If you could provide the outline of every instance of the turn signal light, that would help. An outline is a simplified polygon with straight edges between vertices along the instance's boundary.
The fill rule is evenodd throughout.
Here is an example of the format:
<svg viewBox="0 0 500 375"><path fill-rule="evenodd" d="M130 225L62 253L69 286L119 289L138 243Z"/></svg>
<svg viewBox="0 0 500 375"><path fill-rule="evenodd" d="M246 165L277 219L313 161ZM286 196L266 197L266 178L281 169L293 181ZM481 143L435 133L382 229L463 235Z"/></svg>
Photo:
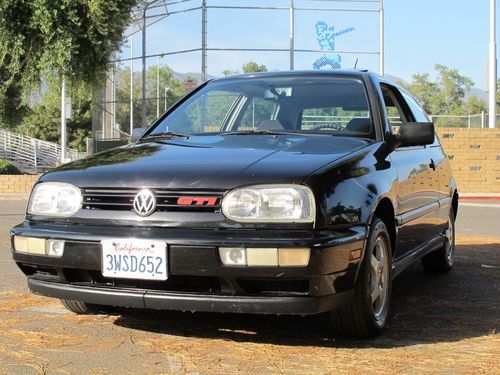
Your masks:
<svg viewBox="0 0 500 375"><path fill-rule="evenodd" d="M310 259L310 248L279 248L279 266L293 267L300 266L308 266Z"/></svg>

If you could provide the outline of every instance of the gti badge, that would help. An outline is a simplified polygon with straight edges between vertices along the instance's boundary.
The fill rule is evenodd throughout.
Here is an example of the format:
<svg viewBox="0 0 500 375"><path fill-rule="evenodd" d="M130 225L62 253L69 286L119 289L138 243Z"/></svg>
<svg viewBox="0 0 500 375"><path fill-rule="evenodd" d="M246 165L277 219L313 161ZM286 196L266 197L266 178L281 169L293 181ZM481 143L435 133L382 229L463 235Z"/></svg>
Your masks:
<svg viewBox="0 0 500 375"><path fill-rule="evenodd" d="M133 208L136 214L140 216L145 217L151 215L155 211L157 202L154 193L149 190L145 189L138 192L133 201Z"/></svg>

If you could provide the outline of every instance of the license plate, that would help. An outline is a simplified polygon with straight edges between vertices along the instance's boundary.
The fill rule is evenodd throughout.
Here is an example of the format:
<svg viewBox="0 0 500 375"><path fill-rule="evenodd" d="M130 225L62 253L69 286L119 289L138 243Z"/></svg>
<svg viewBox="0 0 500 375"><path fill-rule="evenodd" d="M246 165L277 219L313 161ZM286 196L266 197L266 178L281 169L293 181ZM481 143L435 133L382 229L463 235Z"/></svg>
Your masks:
<svg viewBox="0 0 500 375"><path fill-rule="evenodd" d="M113 240L105 240L101 241L102 249L102 274L106 277L135 279L154 280L165 280L168 278L167 271L167 258L166 243L161 241L142 240L134 239L117 239Z"/></svg>

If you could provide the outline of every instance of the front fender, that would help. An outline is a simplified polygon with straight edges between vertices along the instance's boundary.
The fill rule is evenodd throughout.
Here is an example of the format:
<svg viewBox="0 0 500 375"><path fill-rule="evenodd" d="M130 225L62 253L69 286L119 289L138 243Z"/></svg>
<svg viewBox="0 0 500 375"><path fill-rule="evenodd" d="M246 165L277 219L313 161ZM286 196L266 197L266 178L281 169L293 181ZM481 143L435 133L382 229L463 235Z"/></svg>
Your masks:
<svg viewBox="0 0 500 375"><path fill-rule="evenodd" d="M305 183L312 188L315 194L317 210L316 228L329 228L350 225L368 225L378 204L383 199L388 197L395 206L396 196L394 187L397 181L397 173L395 168L393 167L384 143L374 143L372 146L351 154L317 171L308 177Z"/></svg>

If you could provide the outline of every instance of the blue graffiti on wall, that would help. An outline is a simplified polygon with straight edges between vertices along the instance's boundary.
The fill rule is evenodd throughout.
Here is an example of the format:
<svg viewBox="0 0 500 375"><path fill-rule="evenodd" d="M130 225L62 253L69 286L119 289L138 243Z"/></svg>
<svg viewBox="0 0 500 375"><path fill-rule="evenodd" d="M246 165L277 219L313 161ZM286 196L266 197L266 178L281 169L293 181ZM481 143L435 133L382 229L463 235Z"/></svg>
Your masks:
<svg viewBox="0 0 500 375"><path fill-rule="evenodd" d="M319 21L316 25L316 32L317 40L320 46L321 50L326 51L335 51L335 38L340 36L351 32L356 30L352 27L347 28L335 33L335 26L329 27L327 23L323 21ZM340 55L336 54L325 54L317 60L313 65L313 69L320 69L324 67L329 67L332 69L340 69L342 59Z"/></svg>

